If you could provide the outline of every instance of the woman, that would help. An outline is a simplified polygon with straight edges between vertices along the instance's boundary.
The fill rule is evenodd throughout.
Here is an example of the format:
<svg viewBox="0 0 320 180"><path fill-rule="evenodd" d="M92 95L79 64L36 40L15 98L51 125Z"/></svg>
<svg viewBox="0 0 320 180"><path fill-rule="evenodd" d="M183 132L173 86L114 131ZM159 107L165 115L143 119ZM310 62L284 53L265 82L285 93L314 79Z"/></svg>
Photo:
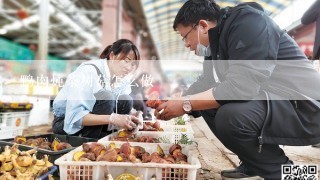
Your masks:
<svg viewBox="0 0 320 180"><path fill-rule="evenodd" d="M95 138L100 138L108 134L115 125L120 128L131 129L135 128L138 122L138 118L129 114L133 106L132 99L129 95L131 91L130 84L131 73L135 71L139 64L140 55L136 46L130 41L125 39L121 39L106 47L100 56L101 60L94 60L83 63L72 73L68 77L65 85L60 91L54 101L53 106L54 119L53 124L53 132L57 134L64 134Z"/></svg>

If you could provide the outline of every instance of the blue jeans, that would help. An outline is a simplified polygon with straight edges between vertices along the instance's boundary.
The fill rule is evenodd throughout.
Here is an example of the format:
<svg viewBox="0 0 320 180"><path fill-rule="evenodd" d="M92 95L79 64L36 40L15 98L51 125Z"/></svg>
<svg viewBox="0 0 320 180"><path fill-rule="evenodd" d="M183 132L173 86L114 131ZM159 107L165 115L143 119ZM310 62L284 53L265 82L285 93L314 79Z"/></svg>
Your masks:
<svg viewBox="0 0 320 180"><path fill-rule="evenodd" d="M97 99L92 111L91 114L102 115L109 115L116 111L116 106L117 108L118 114L129 114L133 106L133 101L130 95L123 95L119 96L117 106L116 105L116 101L111 91L99 91L99 92L95 94L96 99ZM78 132L72 135L76 136L79 136L91 138L101 138L111 133L107 131L108 125L99 125L95 126L85 126ZM52 128L54 133L56 134L60 134L67 135L67 133L63 130L64 124L64 117L56 117L55 115L53 122Z"/></svg>

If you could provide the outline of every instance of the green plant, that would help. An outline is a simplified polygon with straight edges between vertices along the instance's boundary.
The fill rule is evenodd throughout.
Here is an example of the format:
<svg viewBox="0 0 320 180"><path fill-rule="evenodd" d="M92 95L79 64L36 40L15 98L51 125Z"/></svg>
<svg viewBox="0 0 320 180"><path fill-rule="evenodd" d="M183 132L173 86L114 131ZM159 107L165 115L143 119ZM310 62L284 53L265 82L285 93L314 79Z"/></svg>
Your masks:
<svg viewBox="0 0 320 180"><path fill-rule="evenodd" d="M158 139L160 143L165 143L170 144L171 143L169 138L166 136L165 136L158 138Z"/></svg>
<svg viewBox="0 0 320 180"><path fill-rule="evenodd" d="M182 117L181 115L180 117L176 118L175 123L175 125L185 125L186 123Z"/></svg>
<svg viewBox="0 0 320 180"><path fill-rule="evenodd" d="M188 138L189 137L185 134L182 134L181 139L176 143L179 144L183 144L192 145L194 142L197 146L197 142L194 141Z"/></svg>

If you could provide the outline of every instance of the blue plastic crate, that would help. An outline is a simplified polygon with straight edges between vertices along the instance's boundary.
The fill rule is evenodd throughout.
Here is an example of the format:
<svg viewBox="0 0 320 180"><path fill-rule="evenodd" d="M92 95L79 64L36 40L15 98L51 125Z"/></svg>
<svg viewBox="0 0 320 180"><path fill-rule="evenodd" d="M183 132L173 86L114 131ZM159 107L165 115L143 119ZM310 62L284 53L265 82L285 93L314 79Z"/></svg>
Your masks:
<svg viewBox="0 0 320 180"><path fill-rule="evenodd" d="M57 166L51 166L53 167L49 168L48 172L44 174L35 180L48 180L48 176L51 174L52 175L56 170L57 172Z"/></svg>

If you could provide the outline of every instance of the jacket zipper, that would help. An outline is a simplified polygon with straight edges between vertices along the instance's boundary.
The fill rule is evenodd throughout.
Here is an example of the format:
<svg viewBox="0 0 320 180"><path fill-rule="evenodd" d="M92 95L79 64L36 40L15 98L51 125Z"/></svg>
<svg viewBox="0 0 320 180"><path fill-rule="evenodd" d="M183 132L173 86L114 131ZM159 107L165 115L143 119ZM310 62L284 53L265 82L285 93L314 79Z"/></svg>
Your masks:
<svg viewBox="0 0 320 180"><path fill-rule="evenodd" d="M262 152L263 140L263 135L265 127L265 126L270 118L270 107L269 96L267 92L265 91L263 92L266 94L267 108L267 112L266 117L261 130L260 135L259 137L258 135L258 140L259 144L258 151L260 153Z"/></svg>

